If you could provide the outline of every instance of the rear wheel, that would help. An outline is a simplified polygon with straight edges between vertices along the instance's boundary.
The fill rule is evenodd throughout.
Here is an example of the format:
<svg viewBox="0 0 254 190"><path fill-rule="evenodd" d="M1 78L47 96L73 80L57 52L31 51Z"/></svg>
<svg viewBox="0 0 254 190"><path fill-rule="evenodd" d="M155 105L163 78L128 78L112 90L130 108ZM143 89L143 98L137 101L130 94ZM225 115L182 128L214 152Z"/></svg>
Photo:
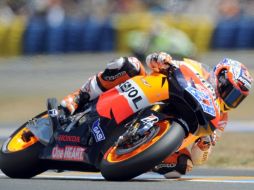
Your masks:
<svg viewBox="0 0 254 190"><path fill-rule="evenodd" d="M181 144L185 136L185 132L182 126L174 121L171 125L167 121L161 122L158 126L158 131L151 139L140 146L136 148L132 151L126 151L126 153L120 154L117 146L111 146L104 156L101 163L101 172L103 176L106 180L111 180L118 181L129 180L143 173L148 171L156 165L160 163L166 157L174 152Z"/></svg>
<svg viewBox="0 0 254 190"><path fill-rule="evenodd" d="M0 167L3 173L12 178L30 178L41 173L45 170L40 159L39 158L39 154L43 147L44 147L32 133L26 127L26 123L13 133L6 141L3 145L0 152Z"/></svg>

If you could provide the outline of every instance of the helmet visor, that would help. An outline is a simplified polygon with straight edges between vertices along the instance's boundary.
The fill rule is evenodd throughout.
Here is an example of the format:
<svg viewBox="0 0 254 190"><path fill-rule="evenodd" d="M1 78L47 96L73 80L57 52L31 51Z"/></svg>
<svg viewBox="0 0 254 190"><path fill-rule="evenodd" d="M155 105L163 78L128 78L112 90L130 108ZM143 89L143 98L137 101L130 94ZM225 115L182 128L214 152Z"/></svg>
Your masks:
<svg viewBox="0 0 254 190"><path fill-rule="evenodd" d="M232 84L228 82L228 83L221 85L219 89L221 96L221 97L224 101L227 106L231 108L236 108L242 101L242 100L247 96L243 94L239 89L235 88Z"/></svg>

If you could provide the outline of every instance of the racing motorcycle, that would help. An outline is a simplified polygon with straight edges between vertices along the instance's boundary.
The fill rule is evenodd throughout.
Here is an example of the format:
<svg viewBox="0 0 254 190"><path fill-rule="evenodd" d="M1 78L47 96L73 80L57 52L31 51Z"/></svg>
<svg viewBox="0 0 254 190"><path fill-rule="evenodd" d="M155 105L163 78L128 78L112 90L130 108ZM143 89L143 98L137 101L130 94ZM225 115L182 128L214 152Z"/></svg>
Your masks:
<svg viewBox="0 0 254 190"><path fill-rule="evenodd" d="M150 170L171 154L188 146L202 136L211 134L216 128L219 116L219 109L213 86L208 80L212 76L198 63L188 60L189 64L196 68L191 69L185 65L173 66L169 68L166 75L157 73L145 76L136 76L102 94L95 100L88 103L74 115L66 116L62 113L56 99L52 98L47 100L47 110L25 123L12 134L4 143L0 152L0 166L3 173L12 178L30 178L50 169L62 171L66 170L100 172L105 179L118 181L129 180Z"/></svg>

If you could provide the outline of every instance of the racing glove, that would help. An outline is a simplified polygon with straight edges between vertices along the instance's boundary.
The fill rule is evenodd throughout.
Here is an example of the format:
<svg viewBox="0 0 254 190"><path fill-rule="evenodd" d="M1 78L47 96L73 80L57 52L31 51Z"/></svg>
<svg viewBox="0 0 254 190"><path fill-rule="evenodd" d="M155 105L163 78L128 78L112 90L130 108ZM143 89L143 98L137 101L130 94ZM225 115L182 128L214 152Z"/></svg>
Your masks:
<svg viewBox="0 0 254 190"><path fill-rule="evenodd" d="M153 53L148 55L146 59L146 63L147 65L152 71L157 72L161 72L163 70L167 69L172 62L172 57L168 54L164 52L159 52L161 53Z"/></svg>

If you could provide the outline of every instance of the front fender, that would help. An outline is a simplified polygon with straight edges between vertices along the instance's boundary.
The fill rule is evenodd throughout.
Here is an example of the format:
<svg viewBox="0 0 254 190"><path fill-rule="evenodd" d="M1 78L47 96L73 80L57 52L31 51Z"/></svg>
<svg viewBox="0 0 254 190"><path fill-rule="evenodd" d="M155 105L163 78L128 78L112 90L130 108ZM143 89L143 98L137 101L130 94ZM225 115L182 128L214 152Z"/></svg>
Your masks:
<svg viewBox="0 0 254 190"><path fill-rule="evenodd" d="M37 137L42 144L47 145L50 141L51 138L53 134L53 129L51 125L48 117L44 118L35 118L32 120L28 122L26 127Z"/></svg>

